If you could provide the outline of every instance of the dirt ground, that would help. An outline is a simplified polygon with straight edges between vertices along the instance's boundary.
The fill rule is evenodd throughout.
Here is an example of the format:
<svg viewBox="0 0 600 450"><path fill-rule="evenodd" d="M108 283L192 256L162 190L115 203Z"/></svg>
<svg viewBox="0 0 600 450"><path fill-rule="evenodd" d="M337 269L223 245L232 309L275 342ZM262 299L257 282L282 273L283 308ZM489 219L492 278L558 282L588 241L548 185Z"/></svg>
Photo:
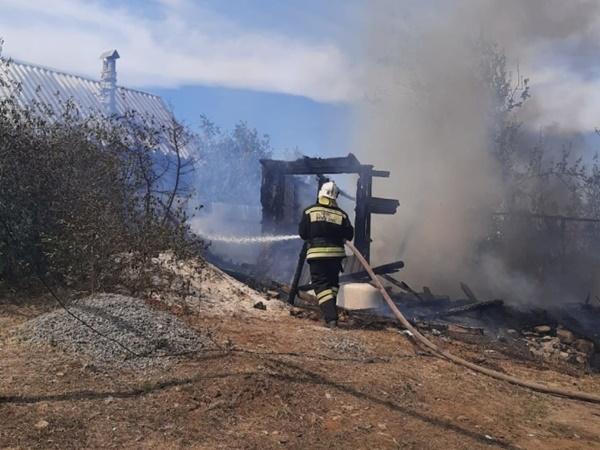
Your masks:
<svg viewBox="0 0 600 450"><path fill-rule="evenodd" d="M257 449L377 448L456 449L501 448L554 449L600 449L600 406L539 394L492 379L419 352L397 329L370 330L348 327L332 331L311 320L283 315L269 316L208 317L205 313L181 312L179 316L195 329L211 330L220 349L186 357L166 371L139 373L118 369L103 368L52 347L32 350L13 338L19 324L49 309L38 301L18 306L6 299L0 303L0 448L192 448L199 449L232 448ZM432 337L438 344L470 360L532 380L590 392L600 392L600 375L567 375L530 361L519 361L475 345Z"/></svg>

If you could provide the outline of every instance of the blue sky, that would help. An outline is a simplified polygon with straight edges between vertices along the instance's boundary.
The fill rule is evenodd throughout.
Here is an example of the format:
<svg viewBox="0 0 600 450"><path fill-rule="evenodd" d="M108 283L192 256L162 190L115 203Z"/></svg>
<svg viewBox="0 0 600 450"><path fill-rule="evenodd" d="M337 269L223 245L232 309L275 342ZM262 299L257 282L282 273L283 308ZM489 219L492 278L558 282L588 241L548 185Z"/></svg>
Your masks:
<svg viewBox="0 0 600 450"><path fill-rule="evenodd" d="M280 152L297 147L303 153L308 155L345 154L350 147L352 119L352 106L346 102L321 102L302 96L243 89L236 89L214 86L184 86L175 88L149 88L153 92L162 96L174 109L179 117L191 125L198 122L198 114L204 114L223 128L231 128L239 121L244 121L270 136L274 149ZM231 19L238 27L259 32L265 30L289 37L300 36L307 41L316 43L330 39L344 39L345 29L343 25L355 12L358 5L355 1L334 0L327 2L320 0L290 1L266 0L243 0L225 1L214 0L202 2L215 13ZM160 14L160 9L156 9L152 14ZM133 3L148 3L137 1Z"/></svg>
<svg viewBox="0 0 600 450"><path fill-rule="evenodd" d="M241 119L269 136L276 151L298 147L305 154L344 154L348 151L353 112L354 70L351 56L354 37L347 24L358 17L358 0L334 0L326 2L317 0L292 1L260 0L204 1L182 0L135 0L126 2L111 0L58 0L48 3L32 0L0 0L0 36L5 39L4 55L96 78L100 70L99 54L106 49L117 48L121 55L118 65L119 84L138 88L161 95L173 109L178 117L193 126L202 113L224 128L230 128Z"/></svg>
<svg viewBox="0 0 600 450"><path fill-rule="evenodd" d="M483 29L508 50L511 65L530 78L535 102L535 112L529 120L533 128L559 123L570 132L588 132L598 126L600 114L600 71L596 62L600 39L600 15L590 0L573 0L573 7L560 0L503 0L257 0L0 0L0 37L5 38L4 55L98 79L100 70L99 53L117 47L122 57L118 63L119 84L161 94L180 117L193 125L202 113L225 128L242 119L270 136L277 150L298 147L308 154L340 154L349 151L356 109L372 93L365 90L365 75L388 72L385 59L375 59L367 49L369 44L368 26L393 22L394 30L403 28L406 36L416 36L425 21L441 21L458 12L466 27ZM529 10L531 17L525 25L514 19ZM470 17L480 6L494 13Z"/></svg>
<svg viewBox="0 0 600 450"><path fill-rule="evenodd" d="M163 97L173 108L179 118L192 127L199 123L199 117L201 113L223 128L231 129L238 121L244 121L257 129L263 134L269 134L274 149L280 154L286 150L297 148L304 154L313 156L327 154L344 155L350 147L352 119L352 107L342 103L329 104L317 102L305 97L240 89L198 86L189 86L176 88L154 88L149 90Z"/></svg>

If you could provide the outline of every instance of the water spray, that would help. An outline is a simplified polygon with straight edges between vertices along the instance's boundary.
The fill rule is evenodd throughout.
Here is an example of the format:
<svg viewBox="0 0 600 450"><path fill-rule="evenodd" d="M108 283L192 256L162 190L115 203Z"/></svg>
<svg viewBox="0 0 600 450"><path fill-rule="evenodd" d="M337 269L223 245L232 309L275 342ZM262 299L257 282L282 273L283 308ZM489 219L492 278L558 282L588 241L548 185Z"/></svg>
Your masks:
<svg viewBox="0 0 600 450"><path fill-rule="evenodd" d="M203 238L210 241L227 243L238 244L244 244L267 243L300 239L298 235L272 235L250 236L237 236L215 235L202 232L197 233Z"/></svg>

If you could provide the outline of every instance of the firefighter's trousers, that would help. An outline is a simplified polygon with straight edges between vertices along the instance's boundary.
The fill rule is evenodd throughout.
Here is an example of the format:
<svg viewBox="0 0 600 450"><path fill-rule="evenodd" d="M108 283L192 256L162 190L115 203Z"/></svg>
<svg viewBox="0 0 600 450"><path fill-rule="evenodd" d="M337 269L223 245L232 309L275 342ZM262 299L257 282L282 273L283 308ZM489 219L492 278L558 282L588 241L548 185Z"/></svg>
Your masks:
<svg viewBox="0 0 600 450"><path fill-rule="evenodd" d="M338 316L336 305L336 301L339 285L339 274L342 268L341 264L342 258L320 258L316 259L309 259L308 261L310 268L311 279L319 304L325 322L336 321Z"/></svg>

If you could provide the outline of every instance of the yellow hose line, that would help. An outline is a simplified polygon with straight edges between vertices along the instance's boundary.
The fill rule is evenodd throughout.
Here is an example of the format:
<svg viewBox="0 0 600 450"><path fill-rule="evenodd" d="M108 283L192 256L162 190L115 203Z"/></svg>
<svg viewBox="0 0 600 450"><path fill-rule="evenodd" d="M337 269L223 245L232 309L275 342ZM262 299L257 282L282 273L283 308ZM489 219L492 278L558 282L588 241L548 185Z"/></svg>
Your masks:
<svg viewBox="0 0 600 450"><path fill-rule="evenodd" d="M369 264L362 255L351 242L346 242L346 246L351 250L367 272L381 293L386 302L399 322L414 335L415 339L437 355L445 358L457 364L499 380L505 381L512 384L528 388L540 392L595 403L600 403L600 395L563 389L561 388L548 386L534 382L527 381L480 366L453 355L442 349L422 335L416 328L412 326L397 307L374 272Z"/></svg>

